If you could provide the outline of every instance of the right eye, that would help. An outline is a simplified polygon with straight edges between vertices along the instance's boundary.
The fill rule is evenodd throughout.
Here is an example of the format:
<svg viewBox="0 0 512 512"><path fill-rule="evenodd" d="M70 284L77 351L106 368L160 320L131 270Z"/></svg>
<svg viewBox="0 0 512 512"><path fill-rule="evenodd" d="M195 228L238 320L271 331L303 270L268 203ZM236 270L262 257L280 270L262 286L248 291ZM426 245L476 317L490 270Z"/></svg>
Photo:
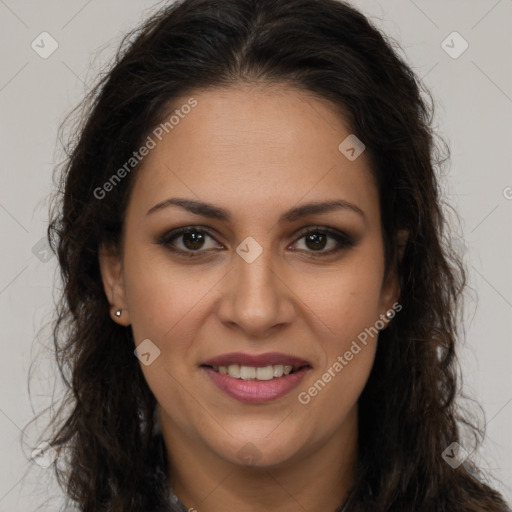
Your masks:
<svg viewBox="0 0 512 512"><path fill-rule="evenodd" d="M180 228L166 233L158 239L157 243L166 247L175 252L180 253L189 257L196 257L200 255L196 253L205 252L213 248L207 249L203 250L205 243L208 238L215 240L209 232L197 227L189 226L184 228ZM180 241L182 247L178 247L175 242Z"/></svg>

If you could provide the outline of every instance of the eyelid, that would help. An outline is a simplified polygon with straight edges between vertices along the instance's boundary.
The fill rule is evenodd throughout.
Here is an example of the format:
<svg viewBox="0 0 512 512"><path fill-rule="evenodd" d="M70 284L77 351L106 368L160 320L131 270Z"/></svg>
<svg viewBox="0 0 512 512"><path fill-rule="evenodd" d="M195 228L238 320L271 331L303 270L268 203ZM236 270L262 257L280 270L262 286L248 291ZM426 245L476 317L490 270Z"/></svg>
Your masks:
<svg viewBox="0 0 512 512"><path fill-rule="evenodd" d="M292 235L294 238L292 245L296 243L307 235L320 232L337 241L338 247L327 251L322 250L316 251L304 251L312 256L316 254L320 257L335 254L344 249L352 247L356 245L358 241L357 237L349 234L342 230L328 226L312 225L297 231ZM197 225L187 225L167 232L157 238L156 243L167 247L172 251L176 253L193 257L198 257L203 253L209 254L211 250L205 250L199 249L195 251L191 250L184 250L172 246L171 242L180 238L183 234L196 231L202 233L216 241L220 245L216 238L212 233L210 228ZM296 252L303 252L301 249Z"/></svg>
<svg viewBox="0 0 512 512"><path fill-rule="evenodd" d="M325 251L322 250L316 251L311 250L306 252L307 255L313 257L317 254L321 257L324 256L334 255L340 252L344 249L347 249L355 246L358 242L358 237L349 234L343 230L326 226L314 225L303 229L294 234L295 239L294 244L309 234L319 233L318 232L326 234L329 237L334 239L338 244L336 248Z"/></svg>
<svg viewBox="0 0 512 512"><path fill-rule="evenodd" d="M158 237L155 243L168 248L175 253L184 254L192 256L202 253L206 253L209 251L198 249L200 250L194 251L190 250L186 251L172 246L172 242L188 232L200 232L211 238L220 245L222 245L211 232L209 228L197 225L189 225L171 230Z"/></svg>
<svg viewBox="0 0 512 512"><path fill-rule="evenodd" d="M310 233L322 232L332 236L336 236L343 237L347 239L355 238L344 231L340 229L334 228L328 226L316 225L312 225L302 229L295 232L293 236L301 238L306 235Z"/></svg>

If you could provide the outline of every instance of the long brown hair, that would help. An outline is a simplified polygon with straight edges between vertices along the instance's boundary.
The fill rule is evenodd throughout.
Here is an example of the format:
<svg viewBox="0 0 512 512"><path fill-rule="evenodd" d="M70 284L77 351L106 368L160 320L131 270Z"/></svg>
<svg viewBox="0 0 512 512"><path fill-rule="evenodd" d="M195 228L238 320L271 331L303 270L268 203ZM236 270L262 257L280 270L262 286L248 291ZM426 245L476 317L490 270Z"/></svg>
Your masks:
<svg viewBox="0 0 512 512"><path fill-rule="evenodd" d="M97 252L101 244L118 245L137 166L100 200L97 191L126 162L154 127L163 119L174 99L193 90L226 87L240 83L285 83L327 99L344 112L353 133L365 143L379 188L387 270L396 270L400 277L402 311L380 335L374 367L359 401L359 460L350 511L442 512L505 511L507 507L498 493L486 484L470 459L454 470L440 455L454 441L463 445L461 426L473 433L478 442L483 434L456 405L458 390L456 348L465 276L463 264L451 248L437 175L446 153L432 131L433 106L431 98L391 42L351 5L333 0L184 0L166 7L124 38L114 63L85 100L79 132L69 141L67 161L63 164L48 231L49 242L58 257L63 285L53 332L57 363L67 390L65 404L51 419L51 436L45 438L57 450L66 450L68 456L57 459L54 469L67 497L85 512L171 510L168 498L168 469L160 436L154 433L155 401L133 352L134 342L131 329L112 322L100 275ZM409 239L399 262L395 240L398 230L408 230Z"/></svg>

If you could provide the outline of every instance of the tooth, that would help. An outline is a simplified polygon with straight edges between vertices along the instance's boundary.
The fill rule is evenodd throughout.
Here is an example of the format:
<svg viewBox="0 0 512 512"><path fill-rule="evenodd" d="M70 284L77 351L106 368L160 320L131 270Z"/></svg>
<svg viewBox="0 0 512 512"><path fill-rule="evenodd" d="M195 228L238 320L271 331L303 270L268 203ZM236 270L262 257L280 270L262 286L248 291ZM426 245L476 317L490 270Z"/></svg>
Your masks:
<svg viewBox="0 0 512 512"><path fill-rule="evenodd" d="M283 375L284 371L284 366L282 365L274 365L273 368L273 377L280 377Z"/></svg>
<svg viewBox="0 0 512 512"><path fill-rule="evenodd" d="M282 377L284 375L289 375L293 369L293 365L268 365L264 367L253 367L235 364L227 366L216 366L212 368L221 374L228 375L234 378L246 380L251 380L255 379L264 381Z"/></svg>
<svg viewBox="0 0 512 512"><path fill-rule="evenodd" d="M240 367L240 378L245 380L254 379L256 378L256 368L242 365Z"/></svg>
<svg viewBox="0 0 512 512"><path fill-rule="evenodd" d="M236 378L240 378L240 366L236 364L232 364L234 365L229 365L227 369L230 376Z"/></svg>
<svg viewBox="0 0 512 512"><path fill-rule="evenodd" d="M272 366L267 366L263 367L258 367L256 371L256 378L259 380L270 380L272 379L274 375L273 368Z"/></svg>

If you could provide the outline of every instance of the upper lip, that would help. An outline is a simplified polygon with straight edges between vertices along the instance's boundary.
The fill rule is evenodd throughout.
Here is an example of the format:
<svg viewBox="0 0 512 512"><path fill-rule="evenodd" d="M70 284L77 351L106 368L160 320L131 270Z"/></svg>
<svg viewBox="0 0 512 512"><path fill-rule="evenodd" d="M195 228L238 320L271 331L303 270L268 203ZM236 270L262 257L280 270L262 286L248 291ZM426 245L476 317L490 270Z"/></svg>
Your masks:
<svg viewBox="0 0 512 512"><path fill-rule="evenodd" d="M203 366L211 366L215 367L236 364L253 367L262 367L272 365L292 365L295 370L304 366L311 366L309 362L301 358L287 354L275 352L259 354L257 355L239 352L234 352L217 356L207 360L202 363Z"/></svg>

